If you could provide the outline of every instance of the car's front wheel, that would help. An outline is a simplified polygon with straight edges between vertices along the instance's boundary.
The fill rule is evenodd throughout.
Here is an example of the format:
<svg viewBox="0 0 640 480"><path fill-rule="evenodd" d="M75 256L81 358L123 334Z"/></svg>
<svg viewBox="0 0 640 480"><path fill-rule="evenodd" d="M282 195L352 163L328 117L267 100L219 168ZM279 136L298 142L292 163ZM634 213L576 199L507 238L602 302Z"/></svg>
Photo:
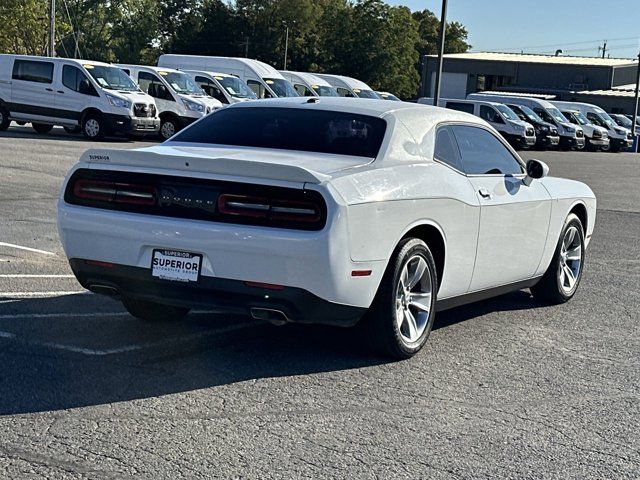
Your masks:
<svg viewBox="0 0 640 480"><path fill-rule="evenodd" d="M127 311L134 317L149 321L178 320L186 316L189 312L189 308L165 305L154 302L126 297L122 297L122 302Z"/></svg>
<svg viewBox="0 0 640 480"><path fill-rule="evenodd" d="M530 289L536 299L552 304L558 304L566 302L574 296L581 280L585 255L585 246L583 225L578 216L570 214L566 220L551 263L541 280Z"/></svg>
<svg viewBox="0 0 640 480"><path fill-rule="evenodd" d="M378 353L398 359L409 358L418 352L426 342L434 322L438 280L434 259L429 247L421 240L416 238L407 238L398 245L384 275L373 303L365 321L372 345Z"/></svg>

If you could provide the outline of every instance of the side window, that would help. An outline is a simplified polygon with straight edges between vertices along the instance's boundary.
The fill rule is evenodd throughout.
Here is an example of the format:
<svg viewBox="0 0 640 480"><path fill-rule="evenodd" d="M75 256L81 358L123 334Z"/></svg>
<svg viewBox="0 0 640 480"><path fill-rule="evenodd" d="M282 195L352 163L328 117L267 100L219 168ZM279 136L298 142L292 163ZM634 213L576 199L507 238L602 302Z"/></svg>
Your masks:
<svg viewBox="0 0 640 480"><path fill-rule="evenodd" d="M533 109L535 113L539 115L545 122L547 122L551 123L555 125L556 123L554 119L548 114L548 112L540 107L537 107Z"/></svg>
<svg viewBox="0 0 640 480"><path fill-rule="evenodd" d="M256 95L259 98L271 98L272 96L269 91L267 91L263 84L255 80L247 80L247 84Z"/></svg>
<svg viewBox="0 0 640 480"><path fill-rule="evenodd" d="M496 110L492 107L484 105L480 105L480 117L488 122L493 123L504 123L504 122Z"/></svg>
<svg viewBox="0 0 640 480"><path fill-rule="evenodd" d="M594 113L588 111L587 115L587 119L592 123L598 126L605 127L603 128L608 128L608 126L603 122L599 116Z"/></svg>
<svg viewBox="0 0 640 480"><path fill-rule="evenodd" d="M454 110L468 113L473 114L474 112L474 108L473 104L464 103L458 102L447 102L446 104L446 108Z"/></svg>
<svg viewBox="0 0 640 480"><path fill-rule="evenodd" d="M342 97L354 97L354 96L349 90L339 87L337 89L338 94Z"/></svg>
<svg viewBox="0 0 640 480"><path fill-rule="evenodd" d="M524 113L518 106L514 105L506 105L513 110L520 119L526 122L530 121L529 120Z"/></svg>
<svg viewBox="0 0 640 480"><path fill-rule="evenodd" d="M491 133L483 128L459 125L451 127L455 137L461 155L464 172L471 175L480 174L492 174L515 175L522 174L523 170L521 165L502 142Z"/></svg>
<svg viewBox="0 0 640 480"><path fill-rule="evenodd" d="M578 124L577 120L575 118L571 113L567 112L561 112L569 121L570 123L574 124Z"/></svg>
<svg viewBox="0 0 640 480"><path fill-rule="evenodd" d="M438 160L448 165L461 172L464 171L462 164L461 156L454 137L450 127L441 127L437 129L434 153L434 157Z"/></svg>
<svg viewBox="0 0 640 480"><path fill-rule="evenodd" d="M99 96L85 74L77 67L70 65L64 65L62 72L62 82L65 87L71 90L88 95Z"/></svg>
<svg viewBox="0 0 640 480"><path fill-rule="evenodd" d="M310 89L305 86L301 84L294 84L294 87L296 91L300 96L304 96L308 97L311 96L315 96L311 91Z"/></svg>
<svg viewBox="0 0 640 480"><path fill-rule="evenodd" d="M155 98L166 100L173 100L173 97L166 87L157 76L147 72L140 72L138 75L138 83L141 90Z"/></svg>
<svg viewBox="0 0 640 480"><path fill-rule="evenodd" d="M205 77L199 76L195 76L195 82L204 90L206 94L216 99L225 104L229 103L225 96L215 83L211 80Z"/></svg>
<svg viewBox="0 0 640 480"><path fill-rule="evenodd" d="M53 80L53 76L54 64L50 62L23 60L15 60L13 65L12 78L14 80L19 80L51 84Z"/></svg>

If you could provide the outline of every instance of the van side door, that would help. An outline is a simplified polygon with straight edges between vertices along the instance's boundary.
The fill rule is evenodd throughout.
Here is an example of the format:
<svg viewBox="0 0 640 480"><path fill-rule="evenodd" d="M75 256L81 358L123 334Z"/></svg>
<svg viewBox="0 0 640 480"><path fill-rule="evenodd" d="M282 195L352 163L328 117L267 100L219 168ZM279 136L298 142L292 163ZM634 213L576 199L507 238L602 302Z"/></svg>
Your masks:
<svg viewBox="0 0 640 480"><path fill-rule="evenodd" d="M54 77L56 66L54 62L45 60L15 59L13 64L11 85L12 97L9 106L11 117L18 120L50 122L55 122L57 115L54 97Z"/></svg>

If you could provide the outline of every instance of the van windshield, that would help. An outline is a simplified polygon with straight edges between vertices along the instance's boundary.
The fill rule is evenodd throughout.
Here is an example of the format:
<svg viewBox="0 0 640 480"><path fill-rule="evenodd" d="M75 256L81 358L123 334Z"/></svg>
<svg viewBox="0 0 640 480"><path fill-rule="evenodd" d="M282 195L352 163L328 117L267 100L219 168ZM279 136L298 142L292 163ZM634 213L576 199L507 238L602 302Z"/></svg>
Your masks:
<svg viewBox="0 0 640 480"><path fill-rule="evenodd" d="M606 112L602 111L601 112L597 112L597 113L603 120L607 127L612 128L615 126L615 122L613 120Z"/></svg>
<svg viewBox="0 0 640 480"><path fill-rule="evenodd" d="M117 67L98 65L86 64L82 67L92 76L99 86L105 89L125 91L135 91L139 90L138 86L135 83L123 70Z"/></svg>
<svg viewBox="0 0 640 480"><path fill-rule="evenodd" d="M377 156L386 131L386 121L378 117L335 111L295 108L261 107L231 107L220 110L205 117L195 124L172 137L171 142L179 142L302 151L373 158Z"/></svg>
<svg viewBox="0 0 640 480"><path fill-rule="evenodd" d="M558 109L554 107L551 107L546 109L549 113L557 122L566 123L567 123L567 120Z"/></svg>
<svg viewBox="0 0 640 480"><path fill-rule="evenodd" d="M205 93L195 82L190 76L182 72L172 72L160 71L159 73L171 87L179 94L187 94L204 95Z"/></svg>
<svg viewBox="0 0 640 480"><path fill-rule="evenodd" d="M622 115L617 115L613 117L616 123L620 126L626 128L631 129L633 125L633 122L628 118Z"/></svg>
<svg viewBox="0 0 640 480"><path fill-rule="evenodd" d="M510 120L517 121L521 120L518 117L511 109L505 105L496 105L496 107L501 114L506 118Z"/></svg>
<svg viewBox="0 0 640 480"><path fill-rule="evenodd" d="M590 123L584 115L579 111L574 111L576 112L572 112L574 116L580 125L587 125Z"/></svg>
<svg viewBox="0 0 640 480"><path fill-rule="evenodd" d="M355 89L353 90L359 98L379 99L380 98L374 91L370 90L365 90Z"/></svg>
<svg viewBox="0 0 640 480"><path fill-rule="evenodd" d="M325 96L336 97L340 96L335 88L330 86L312 85L313 90L320 96Z"/></svg>
<svg viewBox="0 0 640 480"><path fill-rule="evenodd" d="M283 79L273 78L265 78L263 79L266 83L275 93L279 97L295 97L299 96L293 86L287 81Z"/></svg>
<svg viewBox="0 0 640 480"><path fill-rule="evenodd" d="M242 81L239 78L231 76L215 76L215 78L220 84L227 92L230 96L237 98L241 98L256 99L257 97L253 91Z"/></svg>

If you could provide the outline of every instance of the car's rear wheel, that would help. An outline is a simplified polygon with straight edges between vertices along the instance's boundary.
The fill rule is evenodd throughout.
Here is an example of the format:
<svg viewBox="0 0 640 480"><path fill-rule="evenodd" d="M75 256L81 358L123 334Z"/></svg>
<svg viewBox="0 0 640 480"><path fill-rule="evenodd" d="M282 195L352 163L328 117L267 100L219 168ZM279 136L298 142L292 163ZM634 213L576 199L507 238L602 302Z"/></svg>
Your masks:
<svg viewBox="0 0 640 480"><path fill-rule="evenodd" d="M52 130L53 126L53 125L50 124L32 123L32 127L36 132L40 134L44 134L48 133Z"/></svg>
<svg viewBox="0 0 640 480"><path fill-rule="evenodd" d="M10 125L9 112L6 108L0 106L0 131L4 131L7 130Z"/></svg>
<svg viewBox="0 0 640 480"><path fill-rule="evenodd" d="M435 306L438 282L435 264L432 254L428 247L421 239L410 238L404 240L398 245L384 275L376 296L365 320L371 344L378 353L398 359L409 358L418 352L426 342L432 327L435 316Z"/></svg>
<svg viewBox="0 0 640 480"><path fill-rule="evenodd" d="M165 305L154 302L126 297L122 297L122 302L127 311L133 316L142 319L150 321L163 321L178 320L186 316L190 310L189 308Z"/></svg>
<svg viewBox="0 0 640 480"><path fill-rule="evenodd" d="M551 263L541 280L530 289L536 299L552 304L558 304L566 302L574 296L581 280L585 255L585 247L583 226L579 218L574 214L570 214L566 220Z"/></svg>

